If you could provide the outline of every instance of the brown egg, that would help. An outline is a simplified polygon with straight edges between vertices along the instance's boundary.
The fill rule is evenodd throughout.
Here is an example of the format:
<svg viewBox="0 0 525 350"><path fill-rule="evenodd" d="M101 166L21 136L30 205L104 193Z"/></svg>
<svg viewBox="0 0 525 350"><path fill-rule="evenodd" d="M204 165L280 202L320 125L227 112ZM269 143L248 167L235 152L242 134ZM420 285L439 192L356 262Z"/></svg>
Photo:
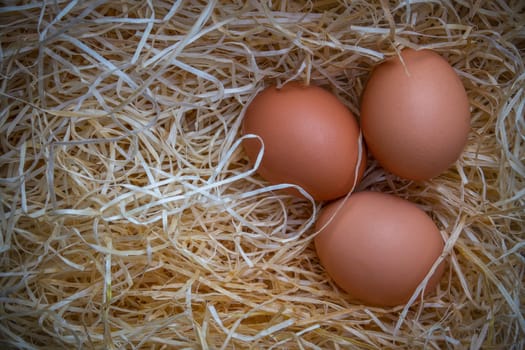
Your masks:
<svg viewBox="0 0 525 350"><path fill-rule="evenodd" d="M397 57L389 59L375 68L364 90L361 105L361 125L368 149L381 165L387 170L403 178L417 180L429 179L440 174L458 159L466 143L470 127L469 101L461 80L447 61L437 54L429 50L416 51L411 49L404 49L401 54L404 63Z"/></svg>
<svg viewBox="0 0 525 350"><path fill-rule="evenodd" d="M315 237L315 246L322 265L335 282L352 297L366 304L381 306L393 306L406 303L415 291L442 252L444 245L440 232L430 217L413 203L392 195L376 192L359 192L350 196L339 212L334 216L336 210L343 201L341 199L326 206L321 213L315 228L322 231ZM428 283L425 292L434 290L445 270L442 262Z"/></svg>
<svg viewBox="0 0 525 350"><path fill-rule="evenodd" d="M248 108L243 121L242 134L256 134L262 138L265 148L263 158L258 171L261 176L273 184L289 183L301 186L316 200L329 200L342 196L349 192L353 186L358 155L359 139L359 127L355 118L348 108L334 95L319 87L302 85L298 83L290 83L279 89L271 86L256 96ZM256 139L247 139L242 142L251 163L255 162L262 144ZM366 164L366 156L364 150L359 170L359 181ZM292 189L287 192L299 195L298 190Z"/></svg>

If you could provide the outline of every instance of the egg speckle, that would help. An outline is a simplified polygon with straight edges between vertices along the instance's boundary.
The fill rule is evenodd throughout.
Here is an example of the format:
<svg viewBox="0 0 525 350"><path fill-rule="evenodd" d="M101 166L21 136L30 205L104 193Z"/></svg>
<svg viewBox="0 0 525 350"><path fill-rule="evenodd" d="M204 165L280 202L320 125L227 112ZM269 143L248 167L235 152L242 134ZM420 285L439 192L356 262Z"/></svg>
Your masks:
<svg viewBox="0 0 525 350"><path fill-rule="evenodd" d="M343 199L331 203L323 209L316 223L316 230L322 230L315 238L315 247L321 263L334 281L353 298L367 304L381 306L393 306L406 303L415 291L442 252L444 245L440 232L430 217L421 209L411 202L392 195L378 192L359 192L351 195L338 212L335 211L342 204ZM434 290L444 272L444 264L441 263L426 285L426 292Z"/></svg>
<svg viewBox="0 0 525 350"><path fill-rule="evenodd" d="M335 95L320 87L303 85L298 83L289 83L279 89L274 86L267 88L256 96L247 108L242 127L242 134L256 134L264 141L264 153L261 164L257 170L262 177L274 184L289 183L301 186L305 190L316 200L326 200L338 198L352 190L359 151L359 125L351 112ZM250 161L254 163L261 148L261 143L256 139L248 138L243 141L243 145ZM364 149L358 171L358 181L362 175L366 164L366 155ZM294 189L289 189L289 193L300 194Z"/></svg>
<svg viewBox="0 0 525 350"><path fill-rule="evenodd" d="M460 79L448 62L436 53L429 50L416 51L411 49L406 49L401 52L402 61L397 57L389 59L375 68L363 92L361 103L361 125L368 149L373 156L386 170L406 179L425 180L439 175L458 159L466 143L470 127L470 114L468 97Z"/></svg>

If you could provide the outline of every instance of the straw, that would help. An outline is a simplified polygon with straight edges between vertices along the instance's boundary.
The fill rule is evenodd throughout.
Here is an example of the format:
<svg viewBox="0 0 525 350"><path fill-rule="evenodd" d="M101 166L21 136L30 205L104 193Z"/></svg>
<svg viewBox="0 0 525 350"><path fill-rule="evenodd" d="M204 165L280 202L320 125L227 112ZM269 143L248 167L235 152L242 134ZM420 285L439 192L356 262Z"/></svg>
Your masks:
<svg viewBox="0 0 525 350"><path fill-rule="evenodd" d="M521 349L525 347L524 295L525 231L525 69L523 61L525 12L522 1L278 1L268 2L220 1L89 1L5 2L0 9L0 324L0 344L6 348L29 349L62 348L128 349L157 348L194 349ZM405 181L383 171L372 157L358 189L388 192L417 203L435 220L446 242L442 257L448 267L436 291L423 298L414 296L408 304L390 308L374 308L358 303L336 286L318 261L313 242L315 221L324 204L280 192L291 184L271 185L257 174L257 167L249 164L241 143L240 127L246 108L258 92L268 86L297 80L329 89L359 118L359 99L372 68L383 60L396 55L405 47L432 49L449 61L461 79L469 97L472 119L468 142L459 160L440 176L424 182Z"/></svg>

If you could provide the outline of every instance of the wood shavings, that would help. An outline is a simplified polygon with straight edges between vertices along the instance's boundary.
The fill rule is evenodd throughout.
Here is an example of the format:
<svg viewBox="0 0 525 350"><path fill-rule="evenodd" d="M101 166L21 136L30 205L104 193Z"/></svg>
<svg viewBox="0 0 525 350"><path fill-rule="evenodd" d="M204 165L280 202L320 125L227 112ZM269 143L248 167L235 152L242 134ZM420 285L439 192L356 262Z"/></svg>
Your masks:
<svg viewBox="0 0 525 350"><path fill-rule="evenodd" d="M9 2L0 7L0 278L0 344L7 348L121 348L414 349L521 349L525 347L524 295L525 172L525 109L523 33L525 10L521 1L315 1L272 1L272 5L240 1L89 1ZM418 203L432 216L447 240L445 255L449 267L436 295L391 309L371 308L356 304L336 287L319 264L312 242L314 222L321 204L277 193L284 185L270 186L250 167L240 145L240 127L245 108L258 91L268 85L298 79L331 89L357 116L360 94L374 65L405 47L432 49L447 58L463 81L472 107L472 132L460 160L440 177L420 183L401 180L385 173L372 161L359 188L389 192Z"/></svg>

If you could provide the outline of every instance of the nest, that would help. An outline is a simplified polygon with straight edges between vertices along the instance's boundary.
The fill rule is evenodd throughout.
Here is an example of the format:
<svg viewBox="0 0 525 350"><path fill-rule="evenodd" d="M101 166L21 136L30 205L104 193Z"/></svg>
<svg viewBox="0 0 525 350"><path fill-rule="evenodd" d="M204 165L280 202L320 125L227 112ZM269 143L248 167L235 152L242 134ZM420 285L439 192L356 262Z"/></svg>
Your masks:
<svg viewBox="0 0 525 350"><path fill-rule="evenodd" d="M522 349L525 345L524 295L525 167L524 85L525 11L523 1L272 1L270 5L254 1L63 1L43 2L5 1L0 10L0 148L0 266L0 343L5 348L31 349L38 348L309 349ZM448 267L436 293L416 302L391 308L373 308L355 302L330 280L315 255L313 224L323 204L282 194L259 177L240 147L240 125L248 102L265 86L298 80L328 88L358 116L360 95L373 66L405 47L432 49L447 59L462 79L472 107L472 131L462 157L443 174L426 182L405 181L383 171L371 157L359 190L372 189L395 194L419 204L432 217L446 238L445 253Z"/></svg>

